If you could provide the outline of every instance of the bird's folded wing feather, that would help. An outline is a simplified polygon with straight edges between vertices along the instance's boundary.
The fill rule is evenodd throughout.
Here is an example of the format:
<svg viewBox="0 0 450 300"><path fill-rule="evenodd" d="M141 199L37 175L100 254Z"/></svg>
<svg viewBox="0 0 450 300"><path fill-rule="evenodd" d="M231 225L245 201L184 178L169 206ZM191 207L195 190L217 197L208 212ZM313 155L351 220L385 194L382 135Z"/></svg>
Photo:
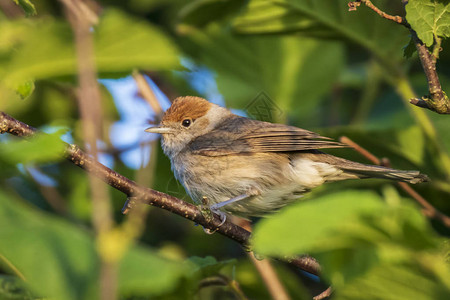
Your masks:
<svg viewBox="0 0 450 300"><path fill-rule="evenodd" d="M290 152L329 148L342 148L348 146L319 135L313 132L295 127L279 124L257 121L241 117L234 117L232 120L228 120L209 133L201 136L191 142L188 146L190 150L197 154L209 156L217 156L234 154L264 152Z"/></svg>

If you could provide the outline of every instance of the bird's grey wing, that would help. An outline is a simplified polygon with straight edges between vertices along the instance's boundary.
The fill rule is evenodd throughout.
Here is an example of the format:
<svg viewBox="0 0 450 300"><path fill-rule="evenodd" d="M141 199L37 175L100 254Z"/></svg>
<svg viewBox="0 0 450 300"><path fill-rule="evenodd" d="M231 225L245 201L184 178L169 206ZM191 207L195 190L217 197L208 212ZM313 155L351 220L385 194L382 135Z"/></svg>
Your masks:
<svg viewBox="0 0 450 300"><path fill-rule="evenodd" d="M200 136L188 145L191 151L198 154L210 156L217 156L235 154L263 152L292 152L328 148L339 148L348 147L347 145L339 143L310 131L291 126L258 121L240 117L234 117L233 119L229 119L208 134Z"/></svg>

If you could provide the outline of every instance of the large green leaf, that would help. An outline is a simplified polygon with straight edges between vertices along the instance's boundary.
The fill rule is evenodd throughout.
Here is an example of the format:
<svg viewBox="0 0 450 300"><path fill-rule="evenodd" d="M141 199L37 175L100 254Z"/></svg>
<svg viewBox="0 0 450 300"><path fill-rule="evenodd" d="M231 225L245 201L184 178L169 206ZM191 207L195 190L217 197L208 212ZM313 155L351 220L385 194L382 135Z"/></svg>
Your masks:
<svg viewBox="0 0 450 300"><path fill-rule="evenodd" d="M228 17L230 14L235 12L242 7L245 3L239 0L229 0L225 1L221 0L194 0L196 1L191 1L180 11L179 16L183 24L188 25L201 27L212 21L217 21L224 17Z"/></svg>
<svg viewBox="0 0 450 300"><path fill-rule="evenodd" d="M26 282L36 295L56 299L96 299L98 291L99 261L96 252L95 241L90 233L66 221L45 214L29 207L15 197L0 192L0 264L2 256L25 278ZM163 258L152 250L136 246L128 251L121 262L119 272L119 291L125 295L159 295L167 292L177 287L180 279L189 273L189 265Z"/></svg>
<svg viewBox="0 0 450 300"><path fill-rule="evenodd" d="M242 15L235 19L233 28L242 33L281 33L298 32L309 36L331 38L343 38L365 48L387 65L391 64L400 58L401 53L400 48L408 42L408 31L392 22L388 22L362 5L356 12L349 12L347 4L343 1L327 0L251 0ZM383 9L385 4L391 1L383 1L376 5Z"/></svg>
<svg viewBox="0 0 450 300"><path fill-rule="evenodd" d="M425 288L419 288L419 299L437 299L450 292L450 268L445 262L445 255L441 253L438 241L425 218L416 207L404 204L394 192L386 193L389 205L383 204L380 197L373 193L362 191L347 191L324 196L286 209L271 219L263 220L255 227L254 238L255 250L264 254L279 255L291 255L303 253L309 253L318 259L322 265L323 275L331 281L342 299L356 299L358 294L365 299L409 299L416 289L416 285L424 284L436 288L433 292ZM404 290L405 297L400 297L401 291L391 298L384 295L389 290ZM395 278L398 274L409 272L415 275L406 280ZM381 266L386 266L392 269L393 273L385 272L380 274ZM387 281L391 282L388 289L386 285Z"/></svg>
<svg viewBox="0 0 450 300"><path fill-rule="evenodd" d="M43 214L21 203L19 199L0 193L0 252L24 277L27 283L36 295L59 299L92 299L97 292L98 264L94 244L88 233L66 222Z"/></svg>
<svg viewBox="0 0 450 300"><path fill-rule="evenodd" d="M412 27L417 33L418 37L428 46L431 46L434 42L435 38L439 37L443 37L445 38L450 37L450 1L434 0L410 0L406 6L406 18Z"/></svg>
<svg viewBox="0 0 450 300"><path fill-rule="evenodd" d="M338 232L347 226L358 224L357 220L362 213L380 211L383 205L379 196L371 192L363 191L348 191L333 194L317 199L298 204L280 212L272 218L263 220L255 227L253 240L255 249L258 252L269 255L293 255L299 253L309 253L315 251L321 251L345 247L348 246L345 240L337 241L334 238Z"/></svg>
<svg viewBox="0 0 450 300"><path fill-rule="evenodd" d="M7 43L8 47L3 50L9 54L0 59L0 71L1 79L0 83L14 89L23 86L23 82L34 80L76 75L77 70L72 31L67 23L48 18L44 21L40 20L13 21L11 26L1 25L6 31L0 37L0 41ZM95 50L96 65L99 73L129 73L135 68L158 70L174 68L178 65L177 48L159 29L144 21L138 21L117 10L109 9L104 12L97 27L94 28ZM17 25L20 30L21 35L16 34L18 30L12 25Z"/></svg>
<svg viewBox="0 0 450 300"><path fill-rule="evenodd" d="M186 35L189 42L187 49L191 55L199 62L208 66L216 73L219 91L223 94L228 103L237 108L243 108L250 111L256 106L272 106L273 121L281 118L295 107L300 113L308 114L331 88L343 66L344 52L341 44L330 41L318 41L313 39L290 36L242 36L230 34L228 30L217 24L212 24L203 31L193 29ZM251 113L252 117L260 118L260 116ZM196 51L200 47L203 51Z"/></svg>
<svg viewBox="0 0 450 300"><path fill-rule="evenodd" d="M380 299L393 300L406 300L410 299L425 300L439 300L449 298L450 294L449 288L445 286L439 278L427 273L424 267L410 264L402 266L387 264L380 264L368 272L368 274L357 279L353 282L348 284L345 288L336 290L334 299L341 300L357 300L361 299L372 300Z"/></svg>
<svg viewBox="0 0 450 300"><path fill-rule="evenodd" d="M95 50L97 67L100 72L130 72L133 68L156 70L165 70L177 67L179 62L177 49L168 36L164 35L159 29L145 21L140 21L117 10L109 9L103 16L95 33Z"/></svg>

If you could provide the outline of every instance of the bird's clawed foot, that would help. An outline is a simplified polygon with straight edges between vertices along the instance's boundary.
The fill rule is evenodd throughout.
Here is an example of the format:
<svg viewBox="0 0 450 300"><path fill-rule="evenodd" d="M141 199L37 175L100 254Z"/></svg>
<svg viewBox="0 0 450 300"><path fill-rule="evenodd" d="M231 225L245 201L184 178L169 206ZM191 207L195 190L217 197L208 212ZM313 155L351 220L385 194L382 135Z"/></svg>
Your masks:
<svg viewBox="0 0 450 300"><path fill-rule="evenodd" d="M207 197L203 197L202 199L202 203L200 207L200 210L202 214L208 222L212 222L214 218L213 213L219 215L221 222L220 224L216 226L216 229L212 230L208 228L203 228L204 232L208 234L212 234L216 232L219 227L223 225L226 221L227 217L226 214L218 209L217 204L209 205Z"/></svg>

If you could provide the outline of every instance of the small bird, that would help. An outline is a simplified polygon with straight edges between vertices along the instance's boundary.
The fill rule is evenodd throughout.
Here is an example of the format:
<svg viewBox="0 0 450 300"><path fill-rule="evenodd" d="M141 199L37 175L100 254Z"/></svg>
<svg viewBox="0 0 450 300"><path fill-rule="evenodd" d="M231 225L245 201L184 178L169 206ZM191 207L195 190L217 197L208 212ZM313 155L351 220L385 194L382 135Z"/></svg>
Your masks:
<svg viewBox="0 0 450 300"><path fill-rule="evenodd" d="M162 134L162 149L169 158L175 176L196 203L201 203L202 199L207 199L211 210L224 216L223 212L243 217L260 216L273 212L298 199L312 189L325 183L349 179L370 178L380 178L403 182L418 183L428 181L428 177L418 171L405 171L354 162L321 152L317 149L349 147L347 145L334 141L310 131L291 126L254 120L236 115L227 109L209 102L203 98L188 96L175 99L171 106L165 113L159 126L148 128L147 132Z"/></svg>

